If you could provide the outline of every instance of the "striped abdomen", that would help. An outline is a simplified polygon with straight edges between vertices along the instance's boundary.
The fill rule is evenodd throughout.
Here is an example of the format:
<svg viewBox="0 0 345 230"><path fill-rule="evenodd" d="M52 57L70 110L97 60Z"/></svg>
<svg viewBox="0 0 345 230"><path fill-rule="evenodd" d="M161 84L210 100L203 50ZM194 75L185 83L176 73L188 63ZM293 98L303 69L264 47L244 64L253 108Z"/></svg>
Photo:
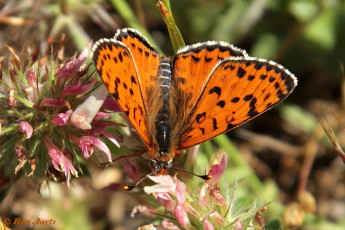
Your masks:
<svg viewBox="0 0 345 230"><path fill-rule="evenodd" d="M158 143L159 149L159 155L164 155L169 152L170 142L170 129L168 120L169 118L169 109L170 97L171 75L171 67L170 60L166 58L162 58L159 65L158 74L158 84L160 88L159 93L157 96L161 97L163 101L162 105L157 114L156 121L156 139Z"/></svg>

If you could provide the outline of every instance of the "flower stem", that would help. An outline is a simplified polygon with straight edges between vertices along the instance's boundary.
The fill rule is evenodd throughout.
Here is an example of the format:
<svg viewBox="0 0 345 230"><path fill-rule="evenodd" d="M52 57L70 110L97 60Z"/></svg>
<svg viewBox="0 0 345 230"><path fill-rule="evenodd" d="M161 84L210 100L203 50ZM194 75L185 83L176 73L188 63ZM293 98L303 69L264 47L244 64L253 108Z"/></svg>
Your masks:
<svg viewBox="0 0 345 230"><path fill-rule="evenodd" d="M157 5L163 18L163 19L167 25L168 30L169 34L172 44L175 53L180 49L186 46L185 45L181 32L175 22L174 18L172 14L169 0L165 0L163 1L158 1Z"/></svg>

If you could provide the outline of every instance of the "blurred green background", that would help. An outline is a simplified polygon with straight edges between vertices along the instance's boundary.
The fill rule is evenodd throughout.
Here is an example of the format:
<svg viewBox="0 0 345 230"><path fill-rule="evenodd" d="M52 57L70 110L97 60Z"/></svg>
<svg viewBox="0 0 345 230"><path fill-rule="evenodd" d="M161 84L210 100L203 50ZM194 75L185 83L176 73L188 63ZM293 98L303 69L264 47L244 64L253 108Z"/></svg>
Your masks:
<svg viewBox="0 0 345 230"><path fill-rule="evenodd" d="M231 185L237 181L241 197L256 198L261 206L270 202L267 213L263 214L268 224L267 229L283 228L283 209L296 200L296 194L302 190L309 191L315 198L317 207L315 213L307 213L301 229L345 229L345 169L344 164L332 146L319 123L327 121L326 126L333 129L341 146L345 146L344 117L345 96L344 92L345 32L345 0L171 0L171 7L176 23L180 29L186 44L215 40L226 41L246 50L250 56L274 60L289 69L298 79L299 85L284 103L238 129L202 145L195 163L189 166L184 154L180 160L186 169L202 172L214 152L220 148L227 152L229 160L227 171L221 183ZM153 0L73 1L9 0L0 2L0 54L3 69L10 53L4 45L8 44L19 53L26 46L37 42L43 52L51 46L57 46L62 33L66 33L65 50L66 56L80 52L89 41L113 36L117 29L125 27L143 28L165 55L170 56L174 54L165 24ZM118 164L106 169L99 168L95 159L87 163L90 174L72 181L73 185L71 189L53 182L38 193L39 187L34 181L24 178L13 185L0 207L0 217L34 219L39 216L55 219L58 223L51 228L62 229L132 229L154 220L139 214L134 219L129 216L134 205L146 203L147 195L138 193L111 192L105 193L98 190L111 182L125 181L126 177ZM1 189L8 187L8 183L2 183ZM19 229L28 226L15 226Z"/></svg>

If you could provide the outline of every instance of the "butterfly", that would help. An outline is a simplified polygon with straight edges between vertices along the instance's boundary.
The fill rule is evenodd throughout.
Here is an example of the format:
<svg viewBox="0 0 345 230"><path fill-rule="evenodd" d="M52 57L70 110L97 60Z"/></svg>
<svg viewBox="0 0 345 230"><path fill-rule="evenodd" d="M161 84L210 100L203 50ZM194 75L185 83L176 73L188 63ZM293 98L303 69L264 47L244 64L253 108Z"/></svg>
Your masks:
<svg viewBox="0 0 345 230"><path fill-rule="evenodd" d="M92 58L97 71L106 87L142 140L150 155L151 165L158 174L165 174L166 169L172 167L172 161L179 152L206 141L214 137L237 127L270 109L275 105L285 99L293 90L297 84L297 79L291 72L275 62L248 56L245 51L225 42L209 41L188 46L181 49L171 58L161 56L137 30L130 28L117 30L114 39L101 39L94 44Z"/></svg>

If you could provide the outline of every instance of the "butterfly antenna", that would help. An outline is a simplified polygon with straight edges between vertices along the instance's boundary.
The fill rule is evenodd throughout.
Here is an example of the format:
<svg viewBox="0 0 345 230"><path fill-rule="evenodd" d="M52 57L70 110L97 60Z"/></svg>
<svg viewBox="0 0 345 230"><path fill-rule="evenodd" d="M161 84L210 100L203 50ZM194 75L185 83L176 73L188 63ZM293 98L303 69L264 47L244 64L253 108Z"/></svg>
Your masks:
<svg viewBox="0 0 345 230"><path fill-rule="evenodd" d="M158 172L158 168L157 170L155 170L145 176L139 180L136 184L132 185L125 185L123 188L125 189L123 190L130 191L137 187L140 183L146 179L147 179L147 177L152 175L153 174Z"/></svg>
<svg viewBox="0 0 345 230"><path fill-rule="evenodd" d="M168 168L171 169L179 171L190 174L194 176L196 176L204 180L208 180L212 178L212 176L207 174L208 175L199 175L189 171L183 169L172 167Z"/></svg>
<svg viewBox="0 0 345 230"><path fill-rule="evenodd" d="M128 158L132 157L139 156L145 153L145 151L141 152L133 154L122 155L114 159L113 158L111 162L99 163L100 166L103 166L108 164L112 164L114 162L124 158Z"/></svg>

